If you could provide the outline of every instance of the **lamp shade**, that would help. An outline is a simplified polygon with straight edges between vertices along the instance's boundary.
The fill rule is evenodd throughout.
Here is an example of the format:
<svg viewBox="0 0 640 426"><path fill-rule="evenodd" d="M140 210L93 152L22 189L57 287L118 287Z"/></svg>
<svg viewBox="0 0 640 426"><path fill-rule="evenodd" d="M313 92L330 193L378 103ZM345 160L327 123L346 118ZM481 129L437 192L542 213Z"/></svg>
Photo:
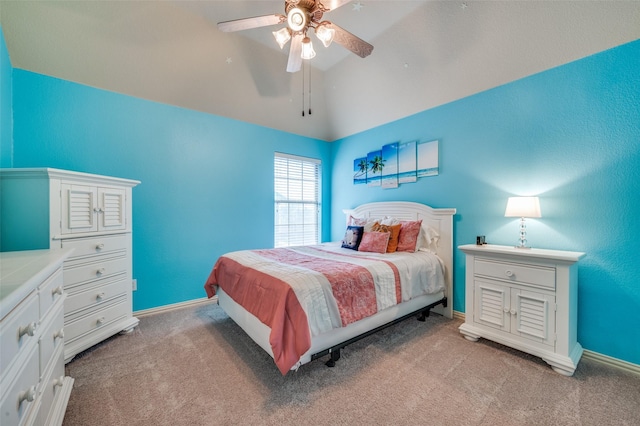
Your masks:
<svg viewBox="0 0 640 426"><path fill-rule="evenodd" d="M316 56L316 53L313 48L311 41L308 37L304 37L303 41L302 42L302 48L301 57L304 59L311 59Z"/></svg>
<svg viewBox="0 0 640 426"><path fill-rule="evenodd" d="M333 40L335 35L335 30L332 28L330 28L326 25L320 25L315 29L315 33L318 39L322 42L325 47L329 47Z"/></svg>
<svg viewBox="0 0 640 426"><path fill-rule="evenodd" d="M541 218L541 211L538 197L509 197L508 200L505 212L505 217L516 217L537 218Z"/></svg>
<svg viewBox="0 0 640 426"><path fill-rule="evenodd" d="M289 29L285 27L277 31L272 32L276 41L280 47L282 49L287 42L291 39L290 31Z"/></svg>

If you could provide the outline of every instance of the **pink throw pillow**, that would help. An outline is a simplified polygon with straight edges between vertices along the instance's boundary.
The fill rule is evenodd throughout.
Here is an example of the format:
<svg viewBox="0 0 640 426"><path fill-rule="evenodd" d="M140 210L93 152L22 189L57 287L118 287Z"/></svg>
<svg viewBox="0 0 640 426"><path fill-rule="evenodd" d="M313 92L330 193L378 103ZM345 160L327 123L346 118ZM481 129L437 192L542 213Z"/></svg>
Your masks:
<svg viewBox="0 0 640 426"><path fill-rule="evenodd" d="M369 252L382 253L386 253L387 247L391 233L389 232L364 232L361 242L358 248L358 251Z"/></svg>
<svg viewBox="0 0 640 426"><path fill-rule="evenodd" d="M416 246L421 227L422 220L417 221L400 221L401 227L398 239L398 244L397 251L416 252Z"/></svg>

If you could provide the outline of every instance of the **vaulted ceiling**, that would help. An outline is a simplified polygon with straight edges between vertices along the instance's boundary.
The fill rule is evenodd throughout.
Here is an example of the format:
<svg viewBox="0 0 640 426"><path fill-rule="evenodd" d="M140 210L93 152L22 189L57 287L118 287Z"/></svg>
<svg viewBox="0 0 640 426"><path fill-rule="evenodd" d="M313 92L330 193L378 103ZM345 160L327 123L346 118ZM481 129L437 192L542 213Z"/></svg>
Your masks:
<svg viewBox="0 0 640 426"><path fill-rule="evenodd" d="M21 1L0 0L0 20L13 67L123 94L249 122L323 140L335 140L640 38L640 1L395 1L355 0L325 14L325 18L374 45L373 54L363 59L336 44L325 48L312 36L317 54L297 73L285 72L288 49L280 50L270 33L283 25L225 34L217 29L216 22L267 14L284 13L284 1Z"/></svg>

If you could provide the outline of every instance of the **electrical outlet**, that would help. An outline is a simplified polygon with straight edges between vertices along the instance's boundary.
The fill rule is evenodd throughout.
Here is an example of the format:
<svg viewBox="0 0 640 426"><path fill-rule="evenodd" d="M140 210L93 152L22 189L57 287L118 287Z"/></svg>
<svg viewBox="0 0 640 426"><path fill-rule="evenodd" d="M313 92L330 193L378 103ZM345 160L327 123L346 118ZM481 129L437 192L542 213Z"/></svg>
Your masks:
<svg viewBox="0 0 640 426"><path fill-rule="evenodd" d="M132 291L136 291L137 289L137 279L133 279L132 282Z"/></svg>

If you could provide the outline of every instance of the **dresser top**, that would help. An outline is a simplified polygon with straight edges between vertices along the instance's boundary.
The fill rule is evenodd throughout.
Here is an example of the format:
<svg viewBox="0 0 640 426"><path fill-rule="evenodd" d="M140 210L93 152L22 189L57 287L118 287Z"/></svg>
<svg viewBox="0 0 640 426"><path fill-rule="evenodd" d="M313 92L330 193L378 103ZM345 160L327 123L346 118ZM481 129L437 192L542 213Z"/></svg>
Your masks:
<svg viewBox="0 0 640 426"><path fill-rule="evenodd" d="M0 253L0 319L5 317L12 310L41 283L59 267L72 251L68 249L59 249L53 250L37 250L6 252Z"/></svg>
<svg viewBox="0 0 640 426"><path fill-rule="evenodd" d="M127 179L101 175L66 170L51 168L0 168L0 178L32 178L37 177L44 178L69 179L91 183L103 183L107 182L124 186L133 187L141 183L137 180Z"/></svg>
<svg viewBox="0 0 640 426"><path fill-rule="evenodd" d="M579 252L556 250L532 248L518 248L514 246L507 246L487 244L483 245L468 244L457 247L464 252L471 254L486 254L503 255L507 256L535 258L560 261L569 262L576 262L587 254Z"/></svg>

